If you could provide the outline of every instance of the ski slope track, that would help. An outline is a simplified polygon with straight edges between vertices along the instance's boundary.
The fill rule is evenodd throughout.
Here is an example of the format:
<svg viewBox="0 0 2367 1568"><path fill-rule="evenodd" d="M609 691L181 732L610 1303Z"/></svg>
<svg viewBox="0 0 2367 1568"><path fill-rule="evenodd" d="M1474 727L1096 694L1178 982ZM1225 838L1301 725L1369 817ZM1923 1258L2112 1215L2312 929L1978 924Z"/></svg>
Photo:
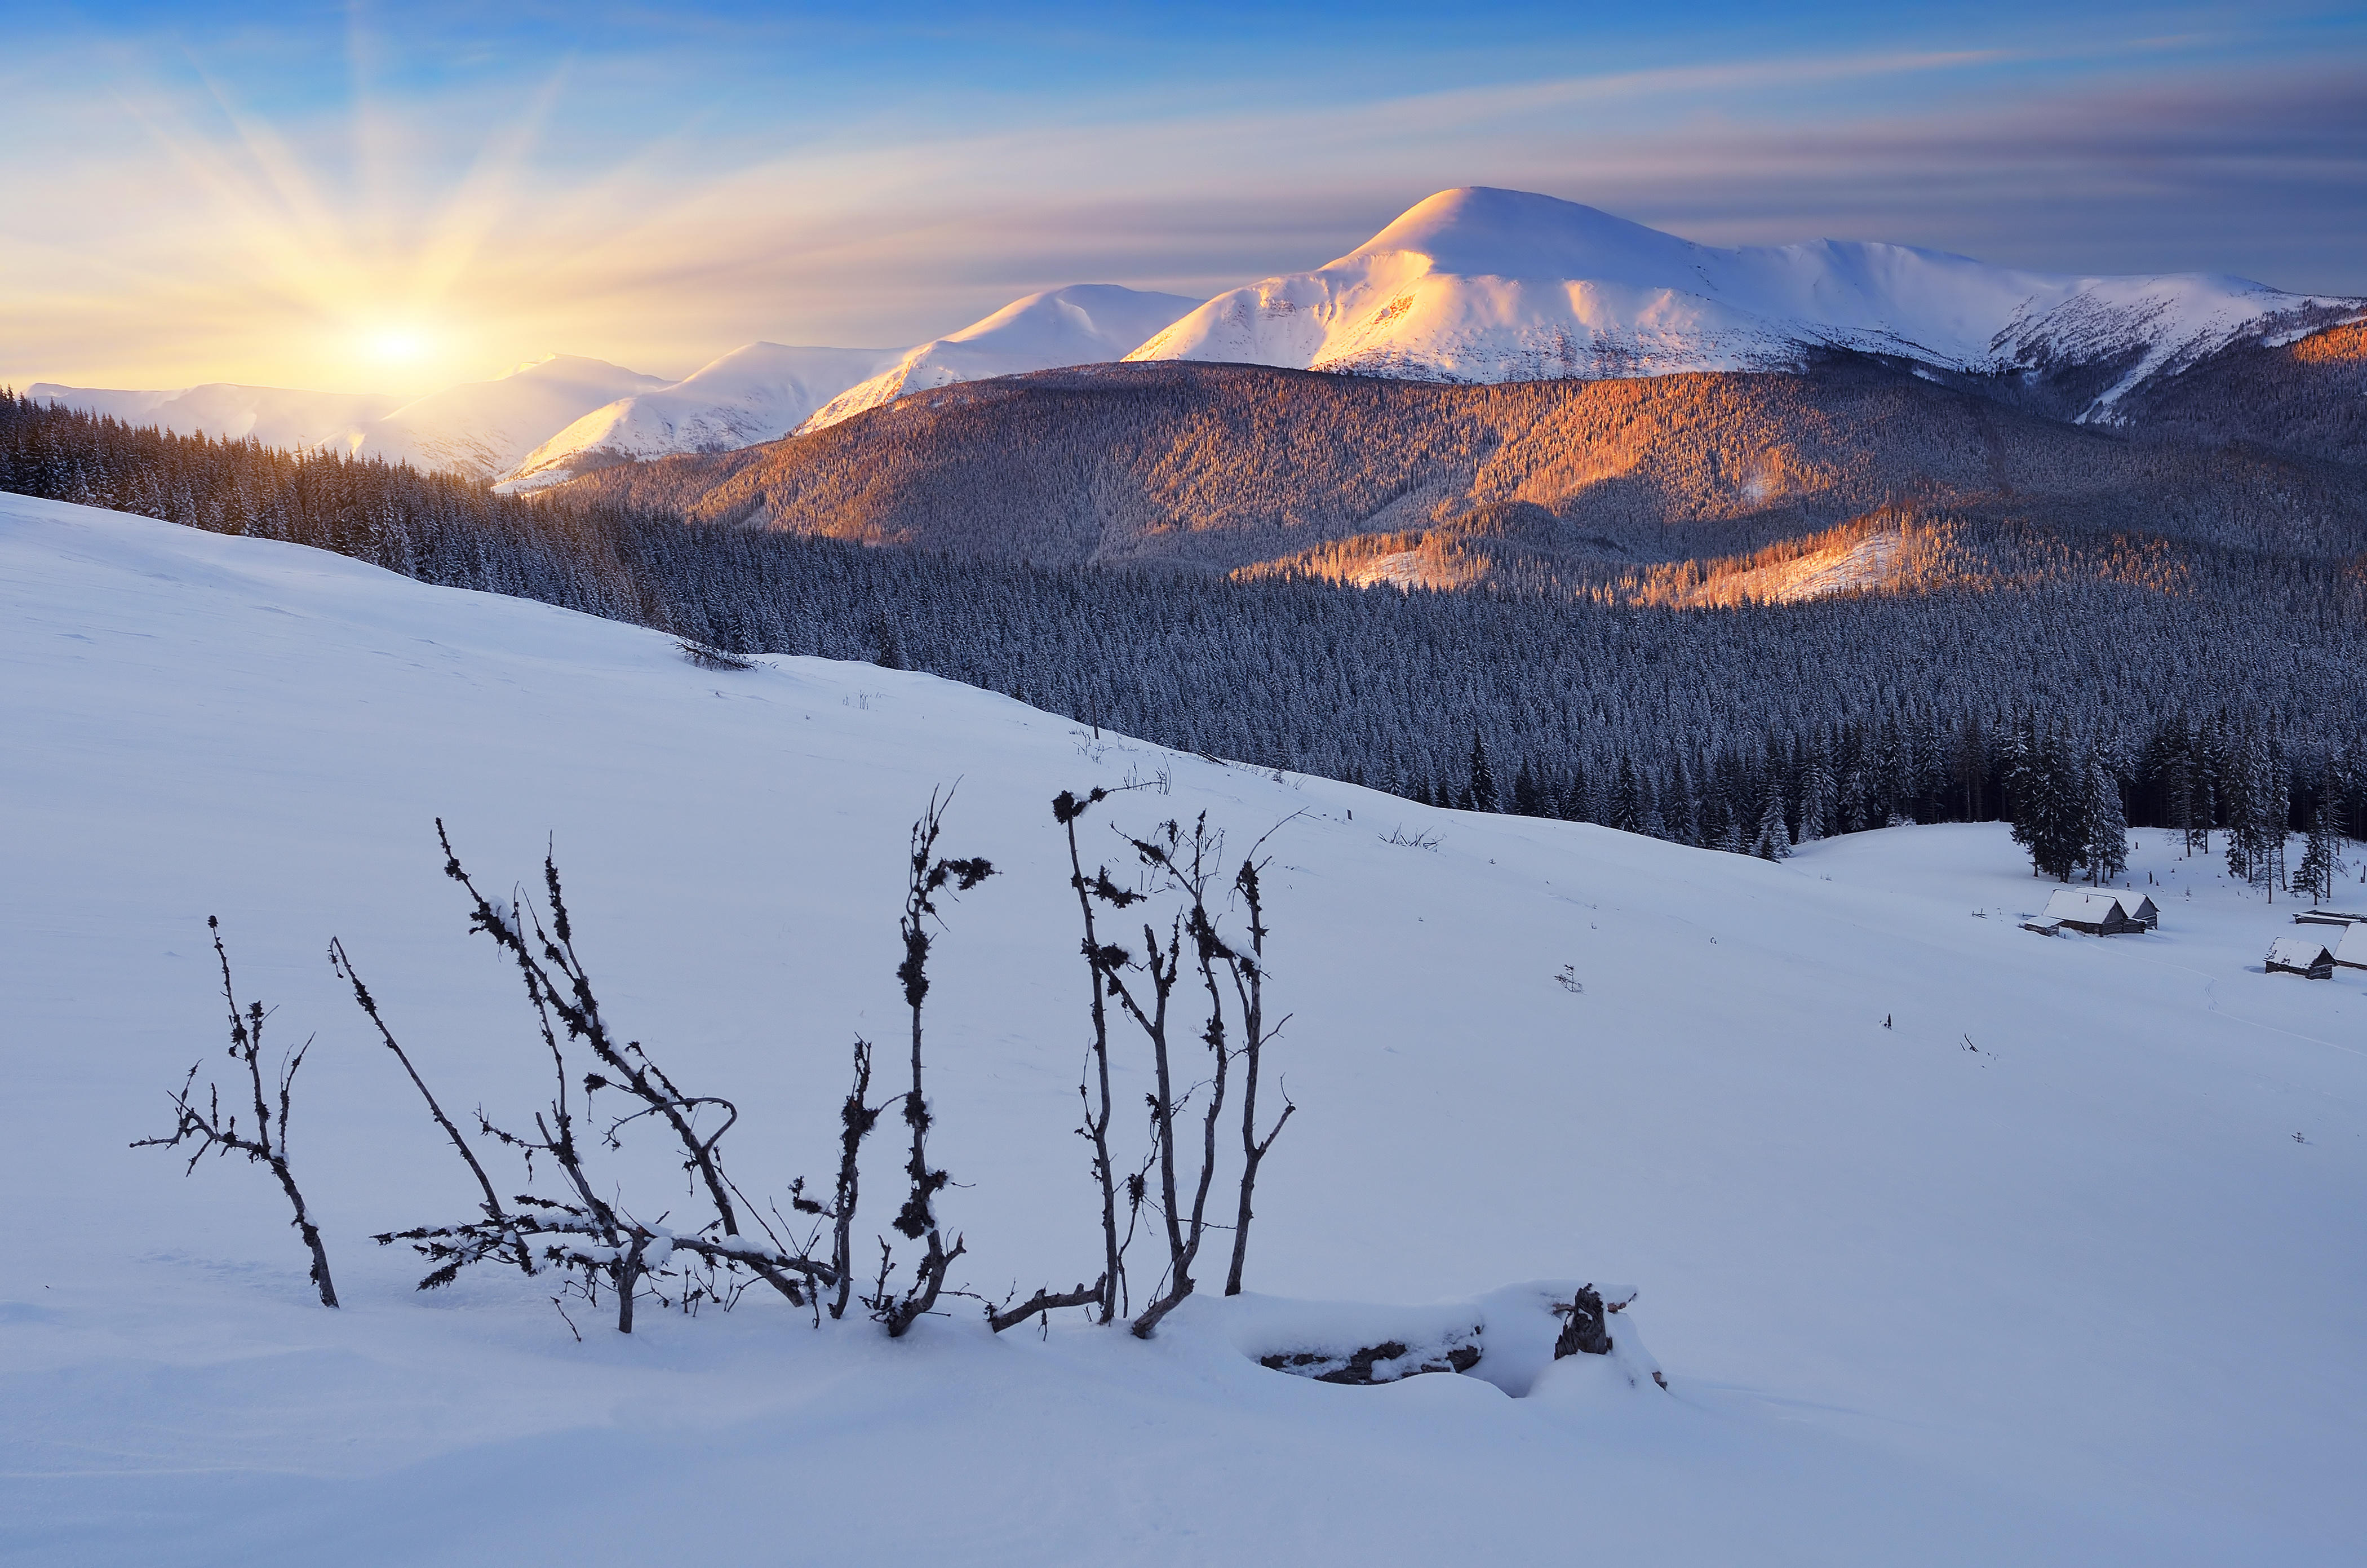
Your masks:
<svg viewBox="0 0 2367 1568"><path fill-rule="evenodd" d="M2115 372L2083 416L2105 420L2124 393L2226 347L2338 320L2367 301L2291 294L2241 278L2206 274L2085 278L1996 267L1962 256L1897 244L1826 240L1776 247L1706 247L1579 204L1531 193L1470 187L1441 192L1416 205L1356 251L1309 272L1283 275L1217 296L1127 356L1135 360L1198 359L1447 381L1488 382L1701 371L1794 369L1818 348L1885 354L1975 374L2038 373L2098 365Z"/></svg>
<svg viewBox="0 0 2367 1568"><path fill-rule="evenodd" d="M785 657L742 675L693 668L665 636L526 602L420 585L323 552L0 495L0 1062L13 1114L0 1153L0 1557L12 1564L600 1564L676 1561L990 1563L2332 1564L2356 1562L2367 1454L2367 986L2263 974L2287 915L2142 832L2132 872L2163 904L2158 935L2048 940L2016 928L2047 896L1999 827L1908 827L1854 835L1772 865L1572 824L1433 811L1349 786L1172 754L923 675ZM933 789L958 780L944 846L1001 872L949 906L930 976L932 1153L955 1174L939 1209L968 1244L953 1283L994 1296L1093 1274L1100 1253L1075 1096L1088 1025L1054 791L1164 778L1099 809L1129 828L1206 811L1242 846L1268 830L1271 990L1291 1020L1270 1059L1299 1108L1265 1167L1245 1300L1194 1298L1148 1343L1062 1318L991 1337L966 1299L895 1343L867 1322L813 1326L769 1296L690 1319L648 1307L629 1338L579 1310L580 1343L535 1282L486 1269L423 1296L415 1258L368 1244L372 1231L467 1216L473 1188L322 958L337 935L447 1108L515 1115L545 1093L530 1014L438 869L436 815L483 886L532 885L551 844L606 1013L688 1087L735 1100L735 1175L753 1195L830 1175L851 1038L895 1039L900 884L909 824ZM1407 1334L1478 1315L1510 1331L1543 1279L1633 1284L1623 1356L1659 1358L1667 1392L1603 1357L1553 1363L1519 1399L1478 1374L1342 1388L1263 1369L1253 1353L1310 1322ZM266 1173L125 1146L168 1126L164 1092L224 1045L207 915L281 1043L316 1039L296 1091L292 1146L346 1306L321 1309ZM886 1131L869 1161L864 1245L902 1190ZM628 1128L627 1184L677 1192L674 1162ZM1145 1088L1129 1049L1118 1097ZM1100 826L1087 852L1127 863Z"/></svg>

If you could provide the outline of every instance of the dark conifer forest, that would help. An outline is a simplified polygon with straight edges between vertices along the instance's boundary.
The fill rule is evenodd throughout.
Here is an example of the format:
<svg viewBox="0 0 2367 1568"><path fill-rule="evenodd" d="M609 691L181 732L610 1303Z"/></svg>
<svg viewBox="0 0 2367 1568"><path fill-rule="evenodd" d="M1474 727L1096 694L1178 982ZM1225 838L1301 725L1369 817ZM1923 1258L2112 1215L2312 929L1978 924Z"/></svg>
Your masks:
<svg viewBox="0 0 2367 1568"><path fill-rule="evenodd" d="M1082 722L1251 765L1341 778L1433 804L1579 819L1713 848L1780 857L1797 842L1900 822L2010 819L2045 875L2112 877L2120 824L2178 828L2257 881L2286 877L2279 828L2302 831L2326 866L2367 820L2367 574L2355 557L1901 512L1851 526L1895 530L1911 550L1942 538L1951 565L1883 586L1786 603L1487 583L1459 589L1353 587L1308 572L1234 576L1168 565L1037 565L697 522L591 494L520 499L413 469L140 429L0 392L0 490L112 508L210 530L324 548L431 584L517 596L653 628L719 650L877 661L1004 693Z"/></svg>

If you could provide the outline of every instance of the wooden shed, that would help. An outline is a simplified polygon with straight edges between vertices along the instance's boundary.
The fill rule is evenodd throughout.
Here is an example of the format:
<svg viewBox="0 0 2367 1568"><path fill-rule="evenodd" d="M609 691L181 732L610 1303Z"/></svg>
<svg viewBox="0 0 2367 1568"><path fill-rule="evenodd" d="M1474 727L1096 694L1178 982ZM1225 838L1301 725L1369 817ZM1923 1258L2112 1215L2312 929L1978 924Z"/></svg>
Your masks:
<svg viewBox="0 0 2367 1568"><path fill-rule="evenodd" d="M2278 938L2266 957L2266 971L2271 973L2282 972L2298 974L2309 979L2332 980L2335 964L2333 952L2323 940L2314 936L2295 935Z"/></svg>
<svg viewBox="0 0 2367 1568"><path fill-rule="evenodd" d="M2101 937L2146 930L2146 923L2131 918L2122 903L2125 894L2105 890L2062 888L2053 893L2039 921Z"/></svg>
<svg viewBox="0 0 2367 1568"><path fill-rule="evenodd" d="M2119 900L2127 917L2149 930L2157 928L2159 922L2159 908L2149 896L2135 890L2117 890L2115 895Z"/></svg>

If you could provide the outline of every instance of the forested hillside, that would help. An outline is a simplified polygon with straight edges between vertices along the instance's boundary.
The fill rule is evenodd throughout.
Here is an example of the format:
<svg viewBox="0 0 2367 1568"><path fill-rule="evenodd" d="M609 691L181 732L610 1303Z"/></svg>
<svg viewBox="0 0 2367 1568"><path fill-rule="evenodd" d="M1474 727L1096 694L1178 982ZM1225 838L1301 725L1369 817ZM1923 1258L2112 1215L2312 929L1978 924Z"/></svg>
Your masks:
<svg viewBox="0 0 2367 1568"><path fill-rule="evenodd" d="M1146 566L1057 566L856 545L570 499L529 503L402 468L168 436L0 397L0 488L331 549L430 582L516 595L663 629L727 650L819 654L922 669L1155 741L1266 767L1341 777L1433 801L1575 817L1706 846L1780 855L1794 842L1902 820L2025 818L2078 865L2114 817L2259 835L2273 822L2338 830L2367 816L2367 583L2355 562L1907 511L1857 528L1910 560L1954 562L1908 591L1839 593L1782 605L1699 593L1750 561L1632 577L1634 594L1360 590L1287 574L1258 582Z"/></svg>
<svg viewBox="0 0 2367 1568"><path fill-rule="evenodd" d="M582 497L787 531L1050 563L1167 561L1229 570L1288 560L1355 540L1434 534L1442 544L1515 530L1487 581L1590 585L1639 563L1742 554L1903 502L1965 516L2084 531L2120 529L2282 552L2343 556L2367 547L2367 489L2357 472L2323 456L2077 426L1999 401L2010 389L1840 356L1806 374L1686 374L1645 379L1450 386L1230 366L1131 365L1051 371L917 394L824 432L754 449L608 470L575 483Z"/></svg>

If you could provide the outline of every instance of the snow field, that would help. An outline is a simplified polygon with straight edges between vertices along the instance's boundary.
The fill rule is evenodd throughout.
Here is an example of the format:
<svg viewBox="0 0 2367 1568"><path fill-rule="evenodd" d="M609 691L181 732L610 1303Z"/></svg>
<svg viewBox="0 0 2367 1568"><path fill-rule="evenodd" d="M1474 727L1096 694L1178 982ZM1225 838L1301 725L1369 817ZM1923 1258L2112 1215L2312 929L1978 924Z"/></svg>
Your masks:
<svg viewBox="0 0 2367 1568"><path fill-rule="evenodd" d="M2016 928L2046 897L1999 827L1907 828L1826 842L1777 867L1563 824L1436 812L1353 788L1182 757L923 676L792 658L744 676L697 671L660 635L523 602L422 586L316 551L0 496L0 795L6 802L0 1063L17 1111L1 1145L0 1554L22 1562L642 1561L696 1548L764 1562L1415 1562L1617 1553L1647 1562L2346 1562L2361 1528L2367 986L2261 974L2288 915L2141 830L2132 874L2163 906L2158 935L2046 940ZM1050 795L1164 771L1173 792L1125 792L1092 818L1138 825L1206 808L1242 845L1272 827L1273 998L1294 1017L1271 1060L1301 1108L1264 1168L1246 1301L1187 1302L1150 1345L1065 1322L991 1339L966 1301L897 1345L854 1323L816 1332L769 1299L692 1321L648 1311L630 1338L504 1274L416 1296L417 1261L368 1233L467 1213L470 1186L321 957L338 934L448 1109L522 1113L543 1095L528 1014L437 868L437 814L481 884L531 883L552 841L606 1011L687 1087L734 1097L733 1170L752 1194L828 1174L852 1033L895 1040L895 918L906 829L933 786L960 778L944 846L1002 871L953 906L931 971L932 1151L956 1176L940 1211L970 1243L956 1280L993 1295L1092 1276L1099 1248L1076 1113L1085 993ZM1257 1367L1279 1324L1441 1322L1522 1280L1618 1279L1671 1389L1563 1362L1518 1401L1477 1376L1337 1388ZM257 1170L123 1147L167 1126L163 1094L197 1058L228 1066L202 921L211 912L280 1043L318 1036L298 1091L292 1146L348 1307L314 1306L280 1199ZM681 1179L647 1138L605 1167L640 1195ZM886 1122L866 1173L872 1231L893 1212L898 1150Z"/></svg>

